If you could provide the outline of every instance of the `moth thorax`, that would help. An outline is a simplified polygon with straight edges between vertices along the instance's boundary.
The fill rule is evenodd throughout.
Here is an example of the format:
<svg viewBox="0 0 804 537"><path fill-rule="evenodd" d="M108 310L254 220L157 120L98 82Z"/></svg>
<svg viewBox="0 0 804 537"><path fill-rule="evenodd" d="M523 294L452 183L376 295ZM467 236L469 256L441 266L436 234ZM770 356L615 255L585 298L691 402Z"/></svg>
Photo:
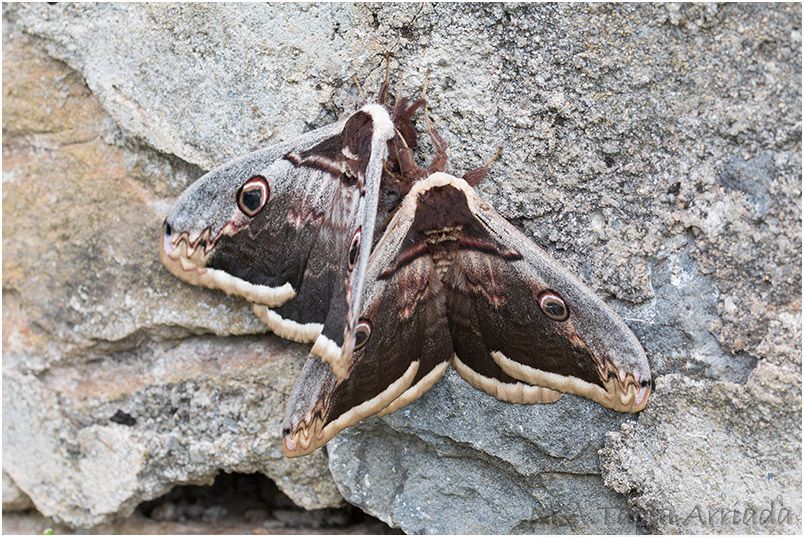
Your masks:
<svg viewBox="0 0 804 537"><path fill-rule="evenodd" d="M457 226L442 227L444 228L430 230L422 232L426 243L432 245L439 244L445 242L452 242L460 240L460 237L463 229L463 225L455 225Z"/></svg>

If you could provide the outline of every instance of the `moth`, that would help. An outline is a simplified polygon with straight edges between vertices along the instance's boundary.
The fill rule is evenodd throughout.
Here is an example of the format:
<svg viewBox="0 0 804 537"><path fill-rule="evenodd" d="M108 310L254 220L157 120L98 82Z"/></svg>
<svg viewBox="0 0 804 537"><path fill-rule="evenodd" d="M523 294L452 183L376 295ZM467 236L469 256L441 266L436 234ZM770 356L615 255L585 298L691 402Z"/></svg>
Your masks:
<svg viewBox="0 0 804 537"><path fill-rule="evenodd" d="M241 296L253 303L255 312L277 335L300 342L316 341L312 351L329 360L337 374L344 378L347 359L341 359L341 347L348 355L354 342L361 292L377 221L384 222L414 182L428 173L415 164L416 130L411 117L425 104L423 97L408 105L408 99L400 98L393 109L386 105L387 81L380 89L378 103L366 105L345 120L319 129L298 138L240 157L202 176L180 196L162 228L160 258L169 271L184 281ZM445 156L437 151L432 166L440 166ZM434 146L440 147L440 139L433 138Z"/></svg>
<svg viewBox="0 0 804 537"><path fill-rule="evenodd" d="M306 455L324 444L338 432L367 417L389 414L415 400L438 380L451 364L468 383L502 400L515 403L551 403L567 393L583 396L619 412L636 412L644 408L653 385L646 355L633 333L601 299L491 208L465 180L438 171L413 185L370 257L355 345L345 380L336 377L325 363L313 356L308 360L292 392L283 425L284 452L287 457Z"/></svg>
<svg viewBox="0 0 804 537"><path fill-rule="evenodd" d="M388 414L410 403L432 386L452 363L469 383L505 401L521 403L554 402L565 392L584 396L619 411L635 412L644 408L652 386L645 353L629 329L599 298L491 209L472 189L486 174L485 166L458 178L445 174L446 144L427 120L427 129L437 153L427 169L415 164L416 134L412 116L425 102L400 99L393 109L385 105L386 82L377 104L367 105L346 120L232 161L202 177L182 194L163 226L160 256L167 267L183 280L241 296L255 304L255 312L279 336L315 344L290 399L283 428L285 455L302 456L323 445L338 432L368 416Z"/></svg>

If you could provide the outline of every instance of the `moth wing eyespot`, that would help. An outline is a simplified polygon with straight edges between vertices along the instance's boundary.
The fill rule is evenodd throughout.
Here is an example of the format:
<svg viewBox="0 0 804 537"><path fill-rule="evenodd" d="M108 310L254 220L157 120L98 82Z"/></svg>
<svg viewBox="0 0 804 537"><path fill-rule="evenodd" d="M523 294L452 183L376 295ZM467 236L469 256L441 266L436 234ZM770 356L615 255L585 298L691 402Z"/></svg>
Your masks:
<svg viewBox="0 0 804 537"><path fill-rule="evenodd" d="M358 257L361 239L361 228L358 228L353 237L349 248L347 261L349 270L353 269Z"/></svg>
<svg viewBox="0 0 804 537"><path fill-rule="evenodd" d="M568 306L562 298L555 292L547 290L548 291L542 291L538 296L538 304L547 317L556 321L564 321L568 319L570 314Z"/></svg>
<svg viewBox="0 0 804 537"><path fill-rule="evenodd" d="M257 211L261 205L262 197L262 192L258 189L253 189L251 190L245 190L241 195L241 202L248 211L253 212Z"/></svg>
<svg viewBox="0 0 804 537"><path fill-rule="evenodd" d="M372 329L371 323L366 319L361 319L358 323L355 329L355 341L354 350L356 351L364 347L367 343L370 337Z"/></svg>
<svg viewBox="0 0 804 537"><path fill-rule="evenodd" d="M253 177L244 183L237 192L237 204L239 209L246 215L250 217L254 217L260 212L267 202L270 196L270 188L266 179L262 176L257 176Z"/></svg>

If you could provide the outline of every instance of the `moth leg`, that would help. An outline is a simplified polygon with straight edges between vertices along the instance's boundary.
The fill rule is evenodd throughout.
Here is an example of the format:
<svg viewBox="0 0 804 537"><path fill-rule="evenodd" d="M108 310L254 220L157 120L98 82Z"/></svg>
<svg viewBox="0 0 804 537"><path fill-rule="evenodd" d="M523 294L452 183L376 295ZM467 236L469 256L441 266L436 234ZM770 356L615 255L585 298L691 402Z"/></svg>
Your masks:
<svg viewBox="0 0 804 537"><path fill-rule="evenodd" d="M419 178L423 175L422 171L416 163L414 155L414 150L410 148L401 132L397 129L397 136L403 147L396 147L396 158L400 172L403 177Z"/></svg>
<svg viewBox="0 0 804 537"><path fill-rule="evenodd" d="M383 82L380 87L378 92L377 103L385 106L387 99L388 89L387 82Z"/></svg>
<svg viewBox="0 0 804 537"><path fill-rule="evenodd" d="M435 151L435 154L428 168L428 172L431 174L438 172L445 172L448 158L446 153L448 146L436 129L429 118L427 111L427 107L425 106L424 114L426 127Z"/></svg>
<svg viewBox="0 0 804 537"><path fill-rule="evenodd" d="M385 74L385 85L387 86L389 85L390 75L390 52L386 51L385 54L386 71Z"/></svg>
<svg viewBox="0 0 804 537"><path fill-rule="evenodd" d="M394 124L399 132L399 134L407 146L414 152L418 147L415 127L412 120L413 115L422 107L426 105L425 99L418 99L408 106L408 100L403 97L398 99L396 104L392 113L392 117Z"/></svg>
<svg viewBox="0 0 804 537"><path fill-rule="evenodd" d="M386 69L385 78L383 82L380 86L377 99L377 104L386 105L387 103L389 85L390 65L390 54L386 51L385 56Z"/></svg>
<svg viewBox="0 0 804 537"><path fill-rule="evenodd" d="M367 100L362 88L360 84L355 75L352 75L353 82L354 82L357 87L361 99L361 103L360 106L361 106L367 102Z"/></svg>
<svg viewBox="0 0 804 537"><path fill-rule="evenodd" d="M408 106L408 100L403 97L398 100L394 109L392 116L396 132L393 140L389 147L389 159L396 164L396 170L386 168L386 172L393 176L395 170L401 177L401 182L404 186L399 189L402 194L406 194L413 182L426 176L428 171L419 167L415 159L415 152L418 146L415 127L411 118L421 107L426 105L426 101L420 98Z"/></svg>
<svg viewBox="0 0 804 537"><path fill-rule="evenodd" d="M488 174L488 167L499 157L503 149L501 145L494 156L482 166L473 170L467 171L462 178L471 186L476 186L486 178Z"/></svg>

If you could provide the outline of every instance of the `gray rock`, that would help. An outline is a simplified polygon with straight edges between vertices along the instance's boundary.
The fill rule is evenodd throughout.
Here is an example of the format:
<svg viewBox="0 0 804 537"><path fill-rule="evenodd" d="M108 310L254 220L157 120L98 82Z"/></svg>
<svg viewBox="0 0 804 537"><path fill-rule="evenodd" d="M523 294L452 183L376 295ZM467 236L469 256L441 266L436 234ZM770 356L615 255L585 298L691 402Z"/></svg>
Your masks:
<svg viewBox="0 0 804 537"><path fill-rule="evenodd" d="M575 396L564 396L557 404L522 407L504 403L469 386L452 370L435 387L411 405L386 418L371 419L341 433L328 444L330 467L344 498L409 533L601 533L634 533L638 530L633 520L606 521L604 508L629 511L624 499L603 486L596 452L606 432L617 427L627 417ZM569 426L574 428L573 434L566 434Z"/></svg>
<svg viewBox="0 0 804 537"><path fill-rule="evenodd" d="M718 177L718 181L725 187L728 193L737 192L742 192L753 206L755 219L760 219L767 214L771 203L770 190L776 179L774 155L770 152L755 157L749 160L745 160L739 155L733 156Z"/></svg>
<svg viewBox="0 0 804 537"><path fill-rule="evenodd" d="M213 5L153 5L132 9L121 4L91 5L20 6L11 16L24 25L26 32L40 36L49 51L85 76L88 85L105 109L127 134L159 151L207 169L252 150L301 133L310 122L334 119L331 112L321 118L323 104L331 104L332 87L320 88L321 79L339 75L341 84L350 78L352 66L361 64L377 53L361 45L353 21L355 7L347 5L321 4L291 9L269 4L253 4L239 8ZM292 57L293 70L285 68Z"/></svg>
<svg viewBox="0 0 804 537"><path fill-rule="evenodd" d="M2 508L3 512L7 512L22 511L34 508L34 506L29 497L16 486L11 478L4 471L2 474Z"/></svg>
<svg viewBox="0 0 804 537"><path fill-rule="evenodd" d="M42 514L75 527L90 527L131 513L137 504L163 494L176 484L209 483L219 471L263 472L300 505L310 508L337 506L343 501L329 475L324 453L303 461L284 460L278 435L285 397L303 362L307 349L267 336L257 340L241 336L265 331L244 302L178 284L154 259L157 228L161 219L160 189L143 179L158 176L152 167L166 164L166 158L131 149L131 169L126 164L126 152L103 141L109 129L104 112L71 69L38 53L21 35L4 23L4 159L4 216L3 301L4 323L3 382L3 469ZM203 333L242 337L210 338ZM187 165L176 164L166 170L182 170ZM138 164L150 157L152 168Z"/></svg>
<svg viewBox="0 0 804 537"><path fill-rule="evenodd" d="M304 359L304 350L275 338L220 340L202 337L186 339L176 345L142 345L136 351L110 356L108 360L80 367L54 367L40 377L13 369L3 370L4 408L3 467L20 489L26 492L42 514L74 526L88 527L130 514L139 502L159 496L177 484L210 484L219 471L266 474L298 504L308 508L336 506L343 502L326 470L326 458L322 452L309 459L294 461L283 458L279 433L284 398ZM126 425L114 422L121 414L126 416Z"/></svg>
<svg viewBox="0 0 804 537"><path fill-rule="evenodd" d="M626 493L640 520L651 532L667 534L678 533L796 533L801 526L801 504L800 409L789 404L800 396L801 380L799 372L763 363L752 374L746 385L690 379L679 375L663 376L657 388L657 398L640 416L638 421L623 424L620 431L609 433L600 455L605 483L617 492Z"/></svg>
<svg viewBox="0 0 804 537"><path fill-rule="evenodd" d="M266 472L296 501L312 509L340 502L332 478L349 501L408 532L764 532L800 530L800 506L789 525L742 524L735 527L700 523L695 508L760 509L800 504L800 384L790 380L801 373L801 8L795 5L555 5L489 4L466 9L461 4L348 5L4 4L3 148L4 470L42 513L81 527L120 516L179 482L208 482L217 470ZM173 199L202 171L255 148L283 140L352 112L360 98L352 74L370 95L383 78L386 50L409 95L418 93L429 67L428 113L450 146L451 169L458 174L478 166L503 147L480 191L496 209L597 290L635 331L646 350L660 386L635 424L575 396L543 408L505 405L472 389L452 373L411 407L344 432L312 460L282 461L278 437L279 416L306 349L265 335L244 302L182 284L160 267L156 253L157 230ZM120 481L119 489L107 491L109 475Z"/></svg>

